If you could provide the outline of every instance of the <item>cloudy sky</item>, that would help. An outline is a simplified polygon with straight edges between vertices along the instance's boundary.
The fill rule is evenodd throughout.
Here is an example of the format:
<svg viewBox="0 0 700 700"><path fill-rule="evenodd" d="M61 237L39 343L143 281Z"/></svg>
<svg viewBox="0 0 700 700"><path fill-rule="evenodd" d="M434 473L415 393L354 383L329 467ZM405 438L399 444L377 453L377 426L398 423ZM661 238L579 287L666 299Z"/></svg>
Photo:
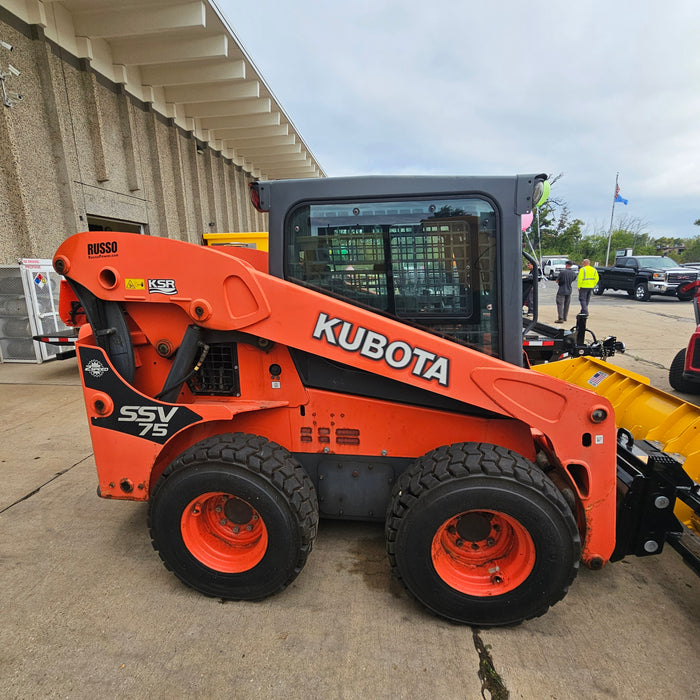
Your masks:
<svg viewBox="0 0 700 700"><path fill-rule="evenodd" d="M608 232L616 174L628 206L615 205L615 224L623 217L642 223L652 236L700 236L700 227L692 225L700 216L700 10L696 0L589 0L561 3L539 0L294 0L269 0L260 4L241 0L215 0L275 96L329 176L371 174L449 174L484 175L544 172L563 175L554 192L568 203L572 215L585 221L585 233Z"/></svg>

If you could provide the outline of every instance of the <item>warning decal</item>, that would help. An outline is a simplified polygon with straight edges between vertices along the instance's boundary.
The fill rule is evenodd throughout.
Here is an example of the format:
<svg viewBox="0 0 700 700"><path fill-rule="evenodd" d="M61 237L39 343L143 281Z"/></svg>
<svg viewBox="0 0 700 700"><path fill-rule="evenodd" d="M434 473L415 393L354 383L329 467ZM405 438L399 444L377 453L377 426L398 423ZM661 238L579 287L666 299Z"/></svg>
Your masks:
<svg viewBox="0 0 700 700"><path fill-rule="evenodd" d="M38 273L33 273L32 275L34 283L37 288L42 289L48 282L47 277L40 272Z"/></svg>
<svg viewBox="0 0 700 700"><path fill-rule="evenodd" d="M134 279L126 278L125 281L125 286L126 290L145 290L145 279Z"/></svg>

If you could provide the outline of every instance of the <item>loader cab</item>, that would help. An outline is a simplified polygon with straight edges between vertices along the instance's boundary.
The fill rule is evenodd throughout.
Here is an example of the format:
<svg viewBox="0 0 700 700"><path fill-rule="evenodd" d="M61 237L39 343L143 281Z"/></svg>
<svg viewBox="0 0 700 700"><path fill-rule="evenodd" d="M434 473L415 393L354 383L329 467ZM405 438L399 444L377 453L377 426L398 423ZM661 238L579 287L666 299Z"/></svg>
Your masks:
<svg viewBox="0 0 700 700"><path fill-rule="evenodd" d="M538 175L506 178L348 178L252 183L252 198L263 211L270 210L270 272L289 281L344 299L519 365L522 361L521 245L520 208L524 214L533 204Z"/></svg>

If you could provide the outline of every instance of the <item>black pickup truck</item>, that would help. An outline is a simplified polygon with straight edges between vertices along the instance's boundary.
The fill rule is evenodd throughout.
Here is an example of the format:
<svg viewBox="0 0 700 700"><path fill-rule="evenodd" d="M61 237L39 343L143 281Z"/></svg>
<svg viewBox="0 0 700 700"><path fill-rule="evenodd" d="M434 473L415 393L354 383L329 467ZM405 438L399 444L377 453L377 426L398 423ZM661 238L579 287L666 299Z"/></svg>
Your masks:
<svg viewBox="0 0 700 700"><path fill-rule="evenodd" d="M610 267L598 267L599 281L593 291L595 295L602 295L607 289L624 291L639 301L648 301L651 295L677 296L681 301L690 301L693 297L693 292L683 293L679 291L683 285L696 280L700 271L680 266L668 256L627 256L617 258L614 265Z"/></svg>

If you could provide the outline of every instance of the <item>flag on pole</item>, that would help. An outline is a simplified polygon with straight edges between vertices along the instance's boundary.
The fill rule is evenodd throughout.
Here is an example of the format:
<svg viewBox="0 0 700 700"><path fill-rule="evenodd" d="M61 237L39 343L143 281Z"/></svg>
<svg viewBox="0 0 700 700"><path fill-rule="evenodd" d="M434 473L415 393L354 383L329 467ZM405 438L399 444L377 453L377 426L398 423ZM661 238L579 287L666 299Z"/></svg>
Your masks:
<svg viewBox="0 0 700 700"><path fill-rule="evenodd" d="M615 200L616 204L617 202L622 203L625 205L629 204L628 203L628 199L622 198L620 194L620 189L618 185L616 185L615 196L614 202Z"/></svg>

